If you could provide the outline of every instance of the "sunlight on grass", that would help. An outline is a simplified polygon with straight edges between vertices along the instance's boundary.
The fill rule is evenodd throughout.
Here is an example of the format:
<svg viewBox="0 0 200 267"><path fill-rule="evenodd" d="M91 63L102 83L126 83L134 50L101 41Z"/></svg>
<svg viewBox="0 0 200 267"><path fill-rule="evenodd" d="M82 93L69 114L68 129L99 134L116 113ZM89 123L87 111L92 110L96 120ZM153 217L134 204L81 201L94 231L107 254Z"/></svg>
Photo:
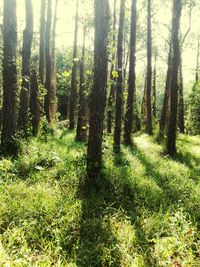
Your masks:
<svg viewBox="0 0 200 267"><path fill-rule="evenodd" d="M33 138L28 145L25 141L19 158L13 161L9 159L1 159L0 164L0 262L0 266L56 266L120 266L124 267L171 266L178 264L185 266L198 266L198 239L197 224L200 218L199 157L198 150L199 138L179 135L178 144L179 154L173 160L162 154L163 149L160 144L155 143L154 139L145 135L141 135L134 138L135 146L131 148L123 146L120 155L114 155L112 151L112 141L109 136L104 142L104 165L103 176L98 182L100 186L100 192L91 191L88 196L81 195L80 184L84 180L86 164L85 160L86 146L74 141L74 133L57 131L55 136L49 137L48 142Z"/></svg>

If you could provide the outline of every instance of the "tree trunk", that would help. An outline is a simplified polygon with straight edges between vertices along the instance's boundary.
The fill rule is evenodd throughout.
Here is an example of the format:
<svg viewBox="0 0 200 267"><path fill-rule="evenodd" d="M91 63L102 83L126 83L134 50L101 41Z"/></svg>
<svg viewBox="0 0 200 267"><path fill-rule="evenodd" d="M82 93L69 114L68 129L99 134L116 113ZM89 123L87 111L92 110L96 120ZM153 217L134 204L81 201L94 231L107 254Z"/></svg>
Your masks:
<svg viewBox="0 0 200 267"><path fill-rule="evenodd" d="M197 55L196 68L196 78L195 76L196 80L196 83L198 83L199 79L199 64L200 50L200 39L198 39L197 51Z"/></svg>
<svg viewBox="0 0 200 267"><path fill-rule="evenodd" d="M154 119L156 119L157 115L157 111L156 102L157 98L156 100L156 63L157 59L156 58L158 56L155 56L155 63L153 74L153 78L152 93L152 99L153 97L152 102L152 111Z"/></svg>
<svg viewBox="0 0 200 267"><path fill-rule="evenodd" d="M71 81L70 102L69 105L69 129L74 129L75 125L75 113L77 101L77 62L76 60L77 56L77 47L78 29L78 10L79 0L77 0L76 9L75 26L74 37L73 56L72 76Z"/></svg>
<svg viewBox="0 0 200 267"><path fill-rule="evenodd" d="M147 118L146 127L146 131L150 136L152 133L152 115L151 98L152 80L152 41L151 16L151 0L148 0L148 6L147 25L147 100L146 104L147 106Z"/></svg>
<svg viewBox="0 0 200 267"><path fill-rule="evenodd" d="M45 77L45 20L46 4L46 0L41 0L41 9L40 26L40 43L39 60L39 80L42 85L44 85Z"/></svg>
<svg viewBox="0 0 200 267"><path fill-rule="evenodd" d="M178 75L178 71L180 59L179 37L180 20L182 7L182 1L180 0L174 0L173 2L173 6L172 27L172 76L172 80L170 94L170 112L169 125L166 149L167 147L167 153L170 155L174 155L176 152L176 137L177 117L177 113L178 91L178 80L177 82Z"/></svg>
<svg viewBox="0 0 200 267"><path fill-rule="evenodd" d="M1 145L1 149L4 155L16 155L17 151L17 147L15 139L16 129L16 112L17 90L17 81L16 58L17 36L17 28L16 5L16 0L4 0L4 8L3 15L4 13L3 24L3 35L4 47L3 70L3 115Z"/></svg>
<svg viewBox="0 0 200 267"><path fill-rule="evenodd" d="M57 103L56 102L56 67L55 50L56 32L57 19L57 15L58 1L60 0L56 0L55 4L54 17L53 25L52 30L52 37L51 56L51 85L49 95L50 99L49 108L50 120L52 123L55 122L56 118Z"/></svg>
<svg viewBox="0 0 200 267"><path fill-rule="evenodd" d="M93 180L97 178L101 172L102 160L102 147L103 125L104 113L105 109L106 97L107 75L108 63L108 47L109 15L109 7L108 0L94 0L95 16L95 32L94 55L94 82L91 94L90 105L90 111L89 134L88 144L87 159L87 169L88 177Z"/></svg>
<svg viewBox="0 0 200 267"><path fill-rule="evenodd" d="M178 118L179 129L180 133L184 133L185 132L185 128L184 113L184 103L183 86L183 80L182 63L182 58L181 54L182 54L180 51L180 57L179 74L179 87L178 85L179 93L178 110L178 116L179 120Z"/></svg>
<svg viewBox="0 0 200 267"><path fill-rule="evenodd" d="M32 0L26 0L25 2L26 16L26 27L23 33L23 39L22 60L22 80L20 96L19 120L19 126L18 124L19 129L21 132L23 137L28 137L29 119L29 108L30 86L30 66L31 52L33 33L33 13Z"/></svg>
<svg viewBox="0 0 200 267"><path fill-rule="evenodd" d="M133 107L135 92L135 70L136 58L135 59L136 46L136 0L132 0L131 15L131 21L130 42L130 56L129 69L128 90L128 95L126 108L125 121L124 138L125 144L130 145L132 144L131 136L133 127Z"/></svg>
<svg viewBox="0 0 200 267"><path fill-rule="evenodd" d="M31 118L32 132L33 136L37 136L39 128L41 112L41 108L39 99L38 84L37 78L37 74L35 69L33 69L31 75L31 84L30 89L31 87L30 94L30 110Z"/></svg>
<svg viewBox="0 0 200 267"><path fill-rule="evenodd" d="M123 42L124 26L125 6L125 0L121 0L120 11L119 27L118 36L117 56L117 68L118 74L116 92L116 107L115 120L114 139L114 149L116 153L119 153L120 149L121 137L122 112L123 100Z"/></svg>
<svg viewBox="0 0 200 267"><path fill-rule="evenodd" d="M164 96L162 109L161 114L159 129L159 138L163 138L164 134L164 131L166 123L167 114L168 110L169 98L169 93L171 84L172 74L172 46L170 43L170 46L168 58L168 66L166 79L165 90Z"/></svg>
<svg viewBox="0 0 200 267"><path fill-rule="evenodd" d="M142 101L141 106L141 118L142 126L146 125L147 116L146 103L146 96L147 80L147 72L145 75L144 89Z"/></svg>
<svg viewBox="0 0 200 267"><path fill-rule="evenodd" d="M86 29L86 25L84 28L83 39L82 56L80 64L80 82L79 101L78 120L77 127L76 140L83 142L86 142L87 138L87 102L85 88L84 70L85 58L85 45Z"/></svg>
<svg viewBox="0 0 200 267"><path fill-rule="evenodd" d="M108 100L108 105L107 110L108 108L107 117L107 132L110 133L112 132L112 113L113 105L115 94L115 83L116 79L117 78L113 77L113 72L115 69L116 51L115 53L116 41L116 0L114 0L114 4L113 21L113 32L112 43L113 41L112 50L113 48L112 57L112 63L110 73L110 80L112 80L112 83L110 87L110 92Z"/></svg>
<svg viewBox="0 0 200 267"><path fill-rule="evenodd" d="M46 79L45 86L47 93L46 91L45 102L45 109L46 117L49 123L53 122L52 121L52 119L50 111L50 103L51 101L50 96L52 81L52 70L51 51L51 36L52 18L52 1L50 0L48 0L47 15L46 27L45 38L45 49L46 67Z"/></svg>

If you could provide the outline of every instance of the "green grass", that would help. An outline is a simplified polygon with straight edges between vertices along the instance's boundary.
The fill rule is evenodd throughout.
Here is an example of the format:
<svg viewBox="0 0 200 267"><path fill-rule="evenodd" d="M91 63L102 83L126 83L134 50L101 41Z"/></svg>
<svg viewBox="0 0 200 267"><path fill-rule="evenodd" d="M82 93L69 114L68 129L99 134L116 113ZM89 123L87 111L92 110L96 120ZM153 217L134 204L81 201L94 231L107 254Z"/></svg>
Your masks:
<svg viewBox="0 0 200 267"><path fill-rule="evenodd" d="M172 159L162 154L163 147L156 143L153 137L142 135L134 137L134 148L122 147L121 153L117 156L112 153L112 137L106 137L103 147L104 155L104 166L102 177L98 179L96 186L86 190L84 186L86 159L86 146L74 141L74 132L63 134L59 131L46 142L41 140L33 139L28 143L23 143L23 148L17 160L2 159L0 163L0 266L42 266L46 267L51 266L87 267L100 266L144 267L159 266L200 266L199 236L198 234L200 218L200 136L194 137L180 135L178 139L178 155Z"/></svg>

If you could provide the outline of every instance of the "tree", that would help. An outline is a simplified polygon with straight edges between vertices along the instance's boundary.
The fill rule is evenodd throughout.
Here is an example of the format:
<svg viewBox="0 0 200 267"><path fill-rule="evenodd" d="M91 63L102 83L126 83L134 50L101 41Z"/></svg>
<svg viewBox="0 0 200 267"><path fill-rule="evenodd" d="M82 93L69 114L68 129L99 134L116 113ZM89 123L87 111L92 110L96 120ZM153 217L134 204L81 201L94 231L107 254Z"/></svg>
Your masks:
<svg viewBox="0 0 200 267"><path fill-rule="evenodd" d="M49 95L50 100L49 107L51 122L55 122L56 110L57 110L56 91L56 67L55 50L56 34L57 16L57 12L58 4L59 0L56 0L55 5L54 15L54 19L52 29L52 33L51 52L51 85Z"/></svg>
<svg viewBox="0 0 200 267"><path fill-rule="evenodd" d="M40 13L41 11L40 24L40 42L39 59L39 79L41 84L44 85L45 75L45 18L46 4L46 0L41 0L41 6Z"/></svg>
<svg viewBox="0 0 200 267"><path fill-rule="evenodd" d="M156 99L157 101L156 96L156 73L157 75L156 70L157 54L155 56L155 64L153 72L153 77L152 92L152 111L154 119L156 119L157 116L157 112Z"/></svg>
<svg viewBox="0 0 200 267"><path fill-rule="evenodd" d="M200 38L198 38L197 51L196 67L196 71L195 78L197 84L199 80L199 65L200 51Z"/></svg>
<svg viewBox="0 0 200 267"><path fill-rule="evenodd" d="M16 111L17 89L17 81L16 58L17 34L17 28L16 5L16 0L4 0L4 8L3 15L4 13L3 24L3 40L4 46L3 69L3 115L1 143L1 148L2 152L6 155L16 155L17 151L17 147L15 138L16 132Z"/></svg>
<svg viewBox="0 0 200 267"><path fill-rule="evenodd" d="M112 62L110 72L110 77L111 83L109 95L108 99L108 103L107 110L108 110L107 115L107 132L110 133L112 132L112 112L114 99L115 93L115 83L116 79L114 74L116 62L116 24L116 0L114 0L114 4L113 19L112 39Z"/></svg>
<svg viewBox="0 0 200 267"><path fill-rule="evenodd" d="M144 88L142 100L141 107L141 122L143 126L146 125L147 113L146 101L147 83L147 73L145 73Z"/></svg>
<svg viewBox="0 0 200 267"><path fill-rule="evenodd" d="M29 108L30 86L30 67L31 51L33 35L33 13L32 0L26 0L25 2L26 16L26 27L23 33L23 39L22 60L22 80L20 96L19 120L19 130L22 131L22 136L26 137L28 136L29 120Z"/></svg>
<svg viewBox="0 0 200 267"><path fill-rule="evenodd" d="M50 99L51 81L52 77L51 76L52 72L51 71L51 35L52 17L52 1L50 0L48 0L47 15L46 25L45 40L45 50L46 68L46 77L45 86L47 93L46 91L45 102L45 107L44 105L47 120L51 123L50 104Z"/></svg>
<svg viewBox="0 0 200 267"><path fill-rule="evenodd" d="M33 136L37 136L39 128L40 119L41 113L41 108L39 98L39 91L37 77L37 73L35 68L34 68L31 73L30 93L30 110L31 118L32 132Z"/></svg>
<svg viewBox="0 0 200 267"><path fill-rule="evenodd" d="M184 111L184 104L183 87L183 78L182 61L182 57L180 53L180 59L179 70L179 74L178 91L178 124L180 133L184 133L185 132L185 128Z"/></svg>
<svg viewBox="0 0 200 267"><path fill-rule="evenodd" d="M94 76L93 85L90 98L90 111L89 130L89 134L87 156L87 171L89 179L96 179L99 175L101 171L102 163L102 146L103 124L104 115L106 99L107 74L108 64L108 43L109 21L109 7L108 0L94 0L95 20L95 30L94 53Z"/></svg>
<svg viewBox="0 0 200 267"><path fill-rule="evenodd" d="M73 56L72 74L71 81L70 101L69 106L69 129L74 129L75 125L75 112L76 106L77 100L76 102L77 96L77 47L78 29L78 14L79 0L77 0L76 5L76 11L75 24L74 37Z"/></svg>
<svg viewBox="0 0 200 267"><path fill-rule="evenodd" d="M146 94L147 116L146 127L146 131L150 136L152 133L152 114L151 99L152 81L152 38L151 19L151 1L153 0L148 0L148 5L147 10L148 8L147 23L147 90Z"/></svg>
<svg viewBox="0 0 200 267"><path fill-rule="evenodd" d="M170 95L170 110L169 125L167 139L167 143L166 147L167 149L167 153L170 155L174 155L176 152L176 137L177 117L177 113L178 91L178 71L180 60L179 36L180 21L182 6L182 1L180 0L174 0L173 2L172 27L172 35L171 39L172 45L172 77Z"/></svg>
<svg viewBox="0 0 200 267"><path fill-rule="evenodd" d="M172 73L172 44L170 44L170 46L168 56L168 65L166 78L165 89L164 97L163 102L161 114L159 128L159 138L163 139L164 131L166 124L166 120L168 111L169 103L169 95L171 83Z"/></svg>
<svg viewBox="0 0 200 267"><path fill-rule="evenodd" d="M115 152L119 153L120 149L121 137L121 127L122 115L123 95L123 34L124 26L125 6L125 0L121 0L120 9L119 27L118 34L117 53L117 71L118 73L116 91L116 105L115 120L114 139L114 148Z"/></svg>
<svg viewBox="0 0 200 267"><path fill-rule="evenodd" d="M87 120L86 115L87 117L87 102L85 88L84 70L85 58L85 45L86 31L87 27L85 25L84 27L83 38L82 55L80 65L80 82L79 99L78 116L77 131L76 136L76 140L83 142L85 142L87 138L87 128L86 123L87 125Z"/></svg>
<svg viewBox="0 0 200 267"><path fill-rule="evenodd" d="M132 0L131 15L131 20L130 41L130 52L129 69L128 90L128 95L126 109L125 119L124 140L126 144L131 145L132 141L131 142L131 137L133 125L133 106L135 91L135 68L136 60L135 56L136 48L136 19L137 21L136 14L136 0Z"/></svg>

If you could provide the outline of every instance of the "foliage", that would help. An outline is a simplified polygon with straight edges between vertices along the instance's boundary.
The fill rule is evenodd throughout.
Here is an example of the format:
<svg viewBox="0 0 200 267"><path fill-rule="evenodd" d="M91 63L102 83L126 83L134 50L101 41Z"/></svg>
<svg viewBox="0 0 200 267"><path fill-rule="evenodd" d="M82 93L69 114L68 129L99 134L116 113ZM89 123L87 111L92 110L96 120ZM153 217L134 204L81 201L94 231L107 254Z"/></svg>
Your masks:
<svg viewBox="0 0 200 267"><path fill-rule="evenodd" d="M193 87L191 92L187 100L187 114L186 119L187 129L189 133L194 134L200 134L200 83L196 83Z"/></svg>

